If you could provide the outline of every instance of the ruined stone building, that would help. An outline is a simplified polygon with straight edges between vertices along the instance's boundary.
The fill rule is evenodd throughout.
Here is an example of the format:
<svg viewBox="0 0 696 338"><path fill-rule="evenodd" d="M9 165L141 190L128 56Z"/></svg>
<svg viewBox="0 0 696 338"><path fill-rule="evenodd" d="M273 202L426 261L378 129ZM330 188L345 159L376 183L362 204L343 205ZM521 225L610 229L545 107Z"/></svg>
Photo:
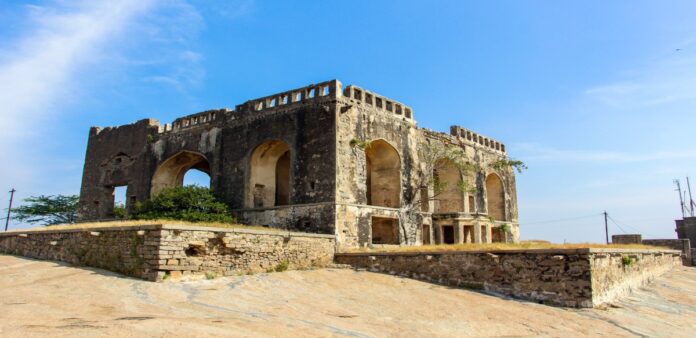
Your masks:
<svg viewBox="0 0 696 338"><path fill-rule="evenodd" d="M515 178L512 168L492 166L496 161L507 158L504 144L458 126L452 126L449 134L418 128L411 108L396 101L352 85L344 88L340 81L333 80L248 101L234 108L206 111L177 119L171 124L161 125L157 120L147 119L118 127L90 128L80 199L81 220L97 220L114 218L114 188L127 185L127 209L132 211L137 201L143 201L165 188L180 185L187 170L197 169L210 175L210 187L230 207L241 222L308 232L335 234L339 245L348 247L375 244L421 244L518 241L519 233ZM466 182L467 189L449 189L431 199L424 198L417 220L400 218L400 207L433 189L417 183L416 178L424 167L422 147L425 143L460 149L477 170L466 173L453 166L447 166L426 175L435 175L449 187L458 187Z"/></svg>

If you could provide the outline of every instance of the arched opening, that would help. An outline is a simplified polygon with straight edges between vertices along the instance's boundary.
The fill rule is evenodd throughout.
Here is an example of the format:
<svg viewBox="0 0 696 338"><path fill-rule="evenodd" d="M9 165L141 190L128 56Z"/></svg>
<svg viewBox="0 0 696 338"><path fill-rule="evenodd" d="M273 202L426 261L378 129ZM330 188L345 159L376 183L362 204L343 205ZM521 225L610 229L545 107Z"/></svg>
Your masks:
<svg viewBox="0 0 696 338"><path fill-rule="evenodd" d="M181 186L184 184L184 178L189 170L195 169L208 175L208 182L210 179L210 165L207 159L201 154L188 151L182 151L171 157L160 164L153 177L152 182L151 195L156 194L164 189L172 187ZM210 182L206 185L210 186Z"/></svg>
<svg viewBox="0 0 696 338"><path fill-rule="evenodd" d="M260 145L252 152L250 164L251 168L249 189L247 200L247 207L270 207L290 204L291 186L291 154L289 145L283 141L275 140L271 140Z"/></svg>
<svg viewBox="0 0 696 338"><path fill-rule="evenodd" d="M368 205L380 206L394 208L400 207L401 182L401 163L399 154L390 144L383 140L377 140L370 143L369 147L365 151L367 163L367 175L366 179L367 191L367 201Z"/></svg>
<svg viewBox="0 0 696 338"><path fill-rule="evenodd" d="M183 186L197 186L206 188L210 188L211 179L209 174L200 170L192 168L185 173L183 181Z"/></svg>
<svg viewBox="0 0 696 338"><path fill-rule="evenodd" d="M488 215L498 221L503 221L507 220L505 216L505 195L502 181L497 174L491 174L486 177L486 185L487 207Z"/></svg>
<svg viewBox="0 0 696 338"><path fill-rule="evenodd" d="M442 191L435 191L435 213L452 213L464 211L464 194L462 190L462 179L460 170L450 159L442 159L436 162L433 172L433 178Z"/></svg>

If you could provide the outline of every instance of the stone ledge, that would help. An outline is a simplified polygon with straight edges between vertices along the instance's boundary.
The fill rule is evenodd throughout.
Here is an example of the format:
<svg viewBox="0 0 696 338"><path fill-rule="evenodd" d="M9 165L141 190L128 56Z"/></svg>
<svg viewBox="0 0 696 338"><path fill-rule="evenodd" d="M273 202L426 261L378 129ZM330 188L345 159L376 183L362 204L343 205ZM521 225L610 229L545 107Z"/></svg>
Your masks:
<svg viewBox="0 0 696 338"><path fill-rule="evenodd" d="M279 230L265 230L253 229L213 227L176 224L153 224L149 225L126 226L114 227L107 227L99 226L71 229L58 229L54 230L47 228L20 230L16 230L0 233L0 237L7 237L16 236L24 234L50 234L63 233L86 232L92 232L97 231L101 232L112 231L127 231L150 230L174 230L219 232L249 234L266 235L286 237L288 236L295 237L324 238L331 239L335 239L335 235L306 233Z"/></svg>

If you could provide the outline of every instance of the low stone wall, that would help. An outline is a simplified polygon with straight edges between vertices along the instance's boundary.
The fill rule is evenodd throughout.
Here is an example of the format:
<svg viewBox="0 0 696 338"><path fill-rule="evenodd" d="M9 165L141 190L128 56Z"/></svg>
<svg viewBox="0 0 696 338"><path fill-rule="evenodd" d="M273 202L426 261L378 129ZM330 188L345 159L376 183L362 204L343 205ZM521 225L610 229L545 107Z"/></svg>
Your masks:
<svg viewBox="0 0 696 338"><path fill-rule="evenodd" d="M674 250L678 250L682 252L682 259L684 265L693 265L692 261L694 258L691 252L691 247L689 239L646 239L642 240L642 244L647 245L663 247L666 247Z"/></svg>
<svg viewBox="0 0 696 338"><path fill-rule="evenodd" d="M96 267L154 281L160 281L167 278L175 279L188 276L219 276L266 271L326 266L333 262L335 236L326 235L244 229L197 227L165 224L130 227L114 227L62 230L34 230L9 232L0 234L0 253L66 262L71 264Z"/></svg>
<svg viewBox="0 0 696 338"><path fill-rule="evenodd" d="M589 254L592 285L592 305L598 305L610 302L629 293L634 289L646 284L674 267L682 264L681 252L674 250L663 251L655 250L609 249L593 251Z"/></svg>
<svg viewBox="0 0 696 338"><path fill-rule="evenodd" d="M646 283L654 277L681 263L678 251L667 250L575 249L548 250L522 250L431 252L373 253L336 253L335 262L375 271L405 276L445 285L479 289L546 304L570 307L591 307L610 301L636 287Z"/></svg>

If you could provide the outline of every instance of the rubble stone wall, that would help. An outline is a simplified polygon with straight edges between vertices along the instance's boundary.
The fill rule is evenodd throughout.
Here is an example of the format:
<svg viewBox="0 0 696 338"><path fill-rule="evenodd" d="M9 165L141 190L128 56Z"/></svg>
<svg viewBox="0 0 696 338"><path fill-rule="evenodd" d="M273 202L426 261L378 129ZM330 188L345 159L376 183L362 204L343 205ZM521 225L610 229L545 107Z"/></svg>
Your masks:
<svg viewBox="0 0 696 338"><path fill-rule="evenodd" d="M680 263L679 252L670 250L563 249L559 250L539 250L472 252L365 253L342 253L336 255L335 262L373 271L400 275L445 285L478 289L546 304L569 307L591 307L610 301L643 284Z"/></svg>
<svg viewBox="0 0 696 338"><path fill-rule="evenodd" d="M167 225L150 225L146 226L114 228L94 228L86 230L38 230L22 232L17 231L0 234L0 253L64 262L76 265L96 267L152 281L159 281L169 278L175 279L183 277L211 277L238 274L325 266L332 263L335 244L334 236L326 235L244 229L230 229Z"/></svg>
<svg viewBox="0 0 696 338"><path fill-rule="evenodd" d="M642 240L642 244L669 248L674 250L678 250L682 252L682 257L684 265L692 265L693 256L691 252L691 247L689 239L683 238L685 239L650 239Z"/></svg>
<svg viewBox="0 0 696 338"><path fill-rule="evenodd" d="M646 284L676 266L682 265L681 252L675 250L663 251L648 250L613 249L590 253L592 288L592 304L598 305L610 302L629 293L634 289Z"/></svg>

